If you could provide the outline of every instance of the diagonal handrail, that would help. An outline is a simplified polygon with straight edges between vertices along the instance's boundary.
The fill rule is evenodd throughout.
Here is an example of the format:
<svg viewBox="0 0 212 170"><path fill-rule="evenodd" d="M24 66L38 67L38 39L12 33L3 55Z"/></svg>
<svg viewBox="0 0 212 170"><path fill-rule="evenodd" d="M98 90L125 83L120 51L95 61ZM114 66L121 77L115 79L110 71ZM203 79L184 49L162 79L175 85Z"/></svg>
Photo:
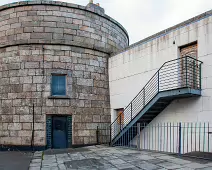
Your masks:
<svg viewBox="0 0 212 170"><path fill-rule="evenodd" d="M111 129L118 124L119 126L120 124L120 129L115 132L111 135L112 139L119 134L124 127L151 101L159 92L174 89L186 87L193 88L201 90L201 65L203 62L189 56L185 56L180 58L171 60L164 63L157 71L141 90L133 99L123 111L120 115L117 116L117 117L112 124L111 122L110 129ZM168 74L169 78L167 80L167 76ZM138 110L135 112L136 108ZM123 116L124 114L124 119L122 118ZM155 89L156 86L156 91Z"/></svg>

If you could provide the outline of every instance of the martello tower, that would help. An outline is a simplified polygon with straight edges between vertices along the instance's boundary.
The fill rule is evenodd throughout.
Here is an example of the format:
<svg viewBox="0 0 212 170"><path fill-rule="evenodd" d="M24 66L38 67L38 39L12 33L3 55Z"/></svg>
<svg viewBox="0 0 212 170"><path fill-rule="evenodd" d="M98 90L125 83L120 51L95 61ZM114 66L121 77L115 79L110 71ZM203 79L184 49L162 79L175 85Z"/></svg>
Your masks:
<svg viewBox="0 0 212 170"><path fill-rule="evenodd" d="M91 2L86 6L53 1L25 1L6 5L0 7L0 145L4 147L9 147L13 146L23 148L28 148L33 143L37 149L69 147L76 145L94 144L96 141L96 127L101 124L109 125L111 120L110 113L108 74L108 59L109 55L128 46L128 36L126 31L118 22L106 15L103 8Z"/></svg>

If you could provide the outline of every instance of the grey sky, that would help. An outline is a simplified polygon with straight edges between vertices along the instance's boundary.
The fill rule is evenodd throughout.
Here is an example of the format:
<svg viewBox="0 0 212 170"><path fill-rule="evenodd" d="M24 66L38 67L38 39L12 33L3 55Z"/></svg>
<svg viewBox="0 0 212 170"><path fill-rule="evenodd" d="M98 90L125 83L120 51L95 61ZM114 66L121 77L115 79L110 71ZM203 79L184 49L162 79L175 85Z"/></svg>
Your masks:
<svg viewBox="0 0 212 170"><path fill-rule="evenodd" d="M94 3L100 3L101 7L105 8L106 14L112 17L122 24L127 30L129 34L130 40L130 44L134 43L142 39L160 31L183 21L197 15L212 9L212 0L94 0ZM61 0L63 1L82 5L86 5L90 0ZM0 5L1 5L17 1L18 0L0 0Z"/></svg>

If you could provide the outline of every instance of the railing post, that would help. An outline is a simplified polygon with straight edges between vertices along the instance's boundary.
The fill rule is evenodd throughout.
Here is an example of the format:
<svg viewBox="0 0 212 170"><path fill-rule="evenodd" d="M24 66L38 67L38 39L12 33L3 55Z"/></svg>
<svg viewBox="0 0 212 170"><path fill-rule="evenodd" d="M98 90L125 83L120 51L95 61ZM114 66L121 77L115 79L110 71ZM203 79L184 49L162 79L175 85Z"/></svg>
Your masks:
<svg viewBox="0 0 212 170"><path fill-rule="evenodd" d="M179 139L178 143L179 141L179 145L178 152L179 156L181 156L181 121L179 124Z"/></svg>
<svg viewBox="0 0 212 170"><path fill-rule="evenodd" d="M121 133L121 129L122 119L122 115L121 113L119 117L120 121L120 131Z"/></svg>
<svg viewBox="0 0 212 170"><path fill-rule="evenodd" d="M97 144L99 144L99 129L97 125L96 135L97 137Z"/></svg>
<svg viewBox="0 0 212 170"><path fill-rule="evenodd" d="M158 72L158 92L160 92L160 86L159 88L160 84L160 80L159 73L159 69Z"/></svg>
<svg viewBox="0 0 212 170"><path fill-rule="evenodd" d="M201 62L199 65L199 88L201 91Z"/></svg>
<svg viewBox="0 0 212 170"><path fill-rule="evenodd" d="M186 75L186 87L188 87L188 78L187 73L188 75L187 70L188 72L187 61L187 57L184 59L186 60L185 63Z"/></svg>
<svg viewBox="0 0 212 170"><path fill-rule="evenodd" d="M145 87L143 90L143 108L145 105Z"/></svg>
<svg viewBox="0 0 212 170"><path fill-rule="evenodd" d="M140 123L137 123L137 149L140 150Z"/></svg>
<svg viewBox="0 0 212 170"><path fill-rule="evenodd" d="M131 121L132 119L132 101L131 103Z"/></svg>
<svg viewBox="0 0 212 170"><path fill-rule="evenodd" d="M109 132L110 137L109 138L109 146L111 146L112 140L112 135L111 137L112 133L111 135L112 127L113 126L108 126L110 127Z"/></svg>

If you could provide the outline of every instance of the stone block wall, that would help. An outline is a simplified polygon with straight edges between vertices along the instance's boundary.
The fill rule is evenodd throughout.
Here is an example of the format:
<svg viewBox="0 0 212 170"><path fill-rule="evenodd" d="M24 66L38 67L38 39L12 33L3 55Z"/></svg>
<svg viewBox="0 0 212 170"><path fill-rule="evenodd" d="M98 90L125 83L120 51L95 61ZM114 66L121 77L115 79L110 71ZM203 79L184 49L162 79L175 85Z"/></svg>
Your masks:
<svg viewBox="0 0 212 170"><path fill-rule="evenodd" d="M25 1L26 2L21 2L7 5L0 7L0 47L4 47L5 45L30 44L34 43L45 44L49 43L54 44L62 44L71 45L89 48L108 53L116 52L128 46L128 35L124 28L117 22L100 11L93 11L93 8L85 7L73 4L69 4L61 2L47 1L33 1L29 2Z"/></svg>
<svg viewBox="0 0 212 170"><path fill-rule="evenodd" d="M0 145L30 145L32 134L33 108L34 103L35 123L34 144L38 146L42 146L46 145L46 115L72 115L72 141L73 145L88 144L96 143L96 129L98 125L110 125L110 113L109 88L108 79L108 58L110 54L128 46L128 37L126 32L121 25L97 9L91 9L81 6L59 2L37 1L31 2L20 2L0 7ZM55 98L51 96L51 77L52 73L57 73L66 74L67 80L67 97L63 99Z"/></svg>
<svg viewBox="0 0 212 170"><path fill-rule="evenodd" d="M35 121L35 144L45 144L45 114L73 115L73 144L82 144L95 143L96 128L99 123L110 123L110 109L108 83L107 54L82 48L58 45L19 45L0 49L1 66L2 66L0 85L1 106L0 111L0 125L1 143L25 145L31 143L31 139L33 103L34 103ZM51 77L52 73L67 74L67 99L58 99L51 96Z"/></svg>

